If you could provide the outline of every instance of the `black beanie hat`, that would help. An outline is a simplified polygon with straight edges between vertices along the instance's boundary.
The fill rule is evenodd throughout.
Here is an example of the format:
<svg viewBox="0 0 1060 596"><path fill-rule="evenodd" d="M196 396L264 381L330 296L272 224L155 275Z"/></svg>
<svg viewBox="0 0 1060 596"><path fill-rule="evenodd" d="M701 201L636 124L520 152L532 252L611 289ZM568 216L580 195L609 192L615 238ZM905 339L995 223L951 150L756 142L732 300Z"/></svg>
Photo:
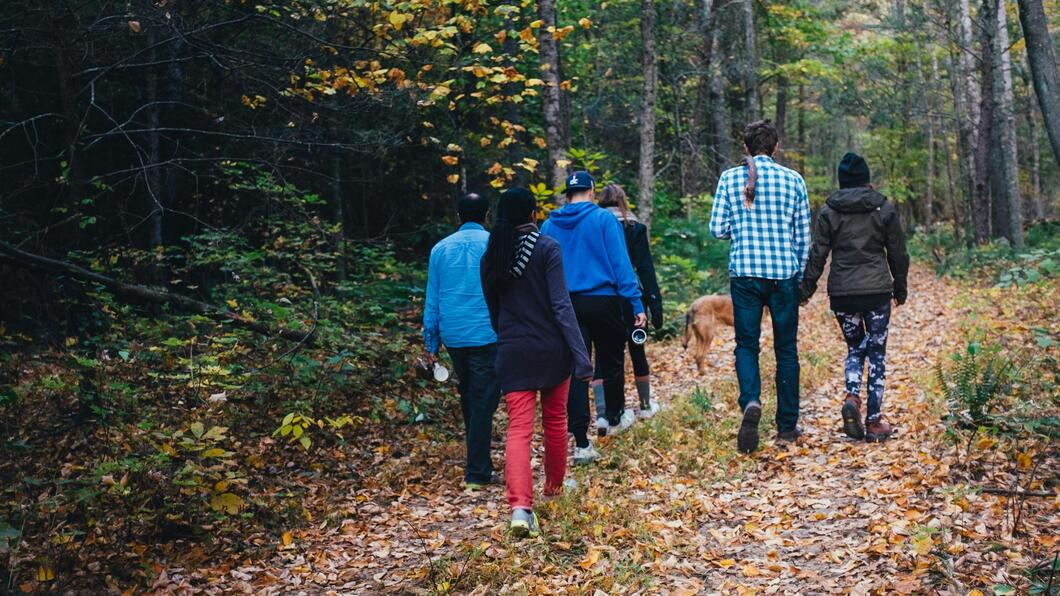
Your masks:
<svg viewBox="0 0 1060 596"><path fill-rule="evenodd" d="M521 187L513 187L503 192L498 203L498 210L497 214L498 220L503 220L511 225L516 226L533 221L533 214L537 206L536 197L528 190Z"/></svg>
<svg viewBox="0 0 1060 596"><path fill-rule="evenodd" d="M851 152L849 152L844 155L839 164L838 169L838 179L840 188L846 188L864 186L870 183L870 171L866 161L860 156Z"/></svg>

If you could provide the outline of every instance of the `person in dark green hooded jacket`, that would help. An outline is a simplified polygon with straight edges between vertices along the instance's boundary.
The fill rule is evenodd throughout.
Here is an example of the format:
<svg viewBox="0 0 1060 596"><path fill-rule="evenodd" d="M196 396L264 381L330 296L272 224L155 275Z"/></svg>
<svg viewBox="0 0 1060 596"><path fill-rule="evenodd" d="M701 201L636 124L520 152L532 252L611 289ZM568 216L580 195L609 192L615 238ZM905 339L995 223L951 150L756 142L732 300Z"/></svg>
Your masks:
<svg viewBox="0 0 1060 596"><path fill-rule="evenodd" d="M904 304L908 296L907 282L909 263L904 234L896 206L871 186L869 168L863 157L848 152L837 167L840 189L832 194L818 212L813 233L813 241L800 289L801 300L805 303L814 293L830 253L831 261L827 289L831 305L849 349L845 362L845 393L841 410L844 430L850 438L883 441L894 432L882 415L886 344L892 308ZM866 361L868 365L867 411L864 423L861 418L861 388Z"/></svg>

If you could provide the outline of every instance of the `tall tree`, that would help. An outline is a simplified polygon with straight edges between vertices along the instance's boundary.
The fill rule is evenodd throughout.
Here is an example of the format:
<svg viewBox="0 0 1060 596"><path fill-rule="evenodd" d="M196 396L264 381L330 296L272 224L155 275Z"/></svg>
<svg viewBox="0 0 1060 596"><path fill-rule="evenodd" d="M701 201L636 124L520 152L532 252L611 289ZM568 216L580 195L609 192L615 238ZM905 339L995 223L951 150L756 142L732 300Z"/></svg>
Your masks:
<svg viewBox="0 0 1060 596"><path fill-rule="evenodd" d="M708 157L703 150L715 144L704 140L704 134L707 128L708 116L713 114L714 107L711 101L711 84L713 76L713 61L717 10L721 2L717 0L703 0L700 21L701 42L700 47L699 79L697 83L697 95L693 109L691 129L688 133L690 158L688 162L688 171L684 177L688 180L687 191L696 195L707 189L709 185L706 179Z"/></svg>
<svg viewBox="0 0 1060 596"><path fill-rule="evenodd" d="M754 7L752 0L743 0L743 26L745 50L744 76L745 92L745 105L747 112L747 121L754 121L759 119L757 92L758 81L757 76L757 55L755 41L755 30Z"/></svg>
<svg viewBox="0 0 1060 596"><path fill-rule="evenodd" d="M975 155L975 191L972 204L972 215L976 241L984 244L989 239L990 233L990 216L991 160L994 135L993 127L995 119L993 114L994 108L993 96L994 92L994 52L997 24L995 0L983 0L980 7L979 15L981 70L979 102L979 123L976 134Z"/></svg>
<svg viewBox="0 0 1060 596"><path fill-rule="evenodd" d="M544 23L538 30L539 50L541 58L542 79L545 84L543 94L543 105L548 159L551 170L551 182L554 187L561 188L567 173L567 153L569 149L569 140L565 134L566 120L563 108L563 92L560 64L559 43L555 36L557 21L555 0L539 0L538 5L538 18Z"/></svg>
<svg viewBox="0 0 1060 596"><path fill-rule="evenodd" d="M1048 19L1045 13L1042 0L1018 0L1019 12L1035 89L1056 163L1060 166L1060 79L1054 47L1047 27Z"/></svg>
<svg viewBox="0 0 1060 596"><path fill-rule="evenodd" d="M1007 217L1007 221L999 222L999 227L1015 248L1019 249L1024 247L1022 204L1019 187L1019 172L1013 85L1009 44L1007 11L1003 0L995 0L996 32L993 51L994 67L994 115L999 144L997 148L997 162L1000 174L998 182L1000 194L993 198L1005 207L999 211Z"/></svg>
<svg viewBox="0 0 1060 596"><path fill-rule="evenodd" d="M653 191L655 180L654 164L657 86L657 68L658 64L655 38L656 13L654 0L641 0L642 63L644 76L643 96L639 127L640 149L638 175L638 192L637 205L638 215L643 223L650 229L653 206Z"/></svg>

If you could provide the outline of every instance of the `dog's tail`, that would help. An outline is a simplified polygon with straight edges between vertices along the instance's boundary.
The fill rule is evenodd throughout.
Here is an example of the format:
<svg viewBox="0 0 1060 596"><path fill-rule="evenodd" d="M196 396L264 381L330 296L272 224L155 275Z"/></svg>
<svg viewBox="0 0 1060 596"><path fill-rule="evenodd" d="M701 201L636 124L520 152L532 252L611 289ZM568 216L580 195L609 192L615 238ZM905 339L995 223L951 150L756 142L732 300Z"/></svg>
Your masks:
<svg viewBox="0 0 1060 596"><path fill-rule="evenodd" d="M692 338L692 327L691 327L693 315L693 310L691 306L686 312L685 321L683 347L686 351Z"/></svg>

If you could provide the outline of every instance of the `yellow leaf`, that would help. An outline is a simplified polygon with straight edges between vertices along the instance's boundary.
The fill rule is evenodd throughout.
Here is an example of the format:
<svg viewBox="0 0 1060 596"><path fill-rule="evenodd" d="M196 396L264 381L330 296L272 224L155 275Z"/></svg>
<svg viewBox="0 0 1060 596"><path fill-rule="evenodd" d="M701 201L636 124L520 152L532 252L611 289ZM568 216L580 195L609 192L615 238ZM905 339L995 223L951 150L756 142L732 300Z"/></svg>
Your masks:
<svg viewBox="0 0 1060 596"><path fill-rule="evenodd" d="M1032 467L1033 463L1031 456L1027 453L1017 453L1017 462L1020 468L1025 469L1029 469Z"/></svg>
<svg viewBox="0 0 1060 596"><path fill-rule="evenodd" d="M290 546L293 542L293 535L288 531L284 531L281 537L282 543L285 546Z"/></svg>
<svg viewBox="0 0 1060 596"><path fill-rule="evenodd" d="M530 28L535 29L536 29L542 26L543 22L543 20L537 19L539 20L532 21L529 25Z"/></svg>
<svg viewBox="0 0 1060 596"><path fill-rule="evenodd" d="M41 582L53 581L55 577L54 569L50 562L42 562L38 569L36 579Z"/></svg>
<svg viewBox="0 0 1060 596"><path fill-rule="evenodd" d="M458 164L459 158L455 156L446 155L441 157L441 161L445 164L449 166L454 166Z"/></svg>
<svg viewBox="0 0 1060 596"><path fill-rule="evenodd" d="M527 43L533 43L535 38L533 32L531 28L527 27L520 31L519 34L520 39Z"/></svg>
<svg viewBox="0 0 1060 596"><path fill-rule="evenodd" d="M926 555L931 551L934 545L930 536L926 535L913 538L912 543L915 552L919 555Z"/></svg>
<svg viewBox="0 0 1060 596"><path fill-rule="evenodd" d="M486 54L492 52L492 47L488 44L480 42L480 43L476 44L473 49L473 53L480 54Z"/></svg>
<svg viewBox="0 0 1060 596"><path fill-rule="evenodd" d="M405 22L410 21L410 15L398 12L394 11L396 12L391 12L388 16L388 20L393 27L397 30L401 30Z"/></svg>
<svg viewBox="0 0 1060 596"><path fill-rule="evenodd" d="M215 494L211 499L211 508L216 511L223 512L230 514L238 514L245 504L242 498L232 493Z"/></svg>
<svg viewBox="0 0 1060 596"><path fill-rule="evenodd" d="M577 564L583 569L587 570L594 566L599 559L601 551L598 549L590 547L589 551L585 559L584 559Z"/></svg>
<svg viewBox="0 0 1060 596"><path fill-rule="evenodd" d="M748 577L752 577L760 575L760 571L754 565L749 563L743 567L741 571L744 576Z"/></svg>
<svg viewBox="0 0 1060 596"><path fill-rule="evenodd" d="M591 20L585 17L582 17L578 22L581 27L585 29L589 29L590 28L592 24Z"/></svg>
<svg viewBox="0 0 1060 596"><path fill-rule="evenodd" d="M716 562L718 566L726 569L732 567L736 563L734 559L723 559Z"/></svg>
<svg viewBox="0 0 1060 596"><path fill-rule="evenodd" d="M225 454L225 450L218 448L213 448L208 450L203 453L203 457L223 457Z"/></svg>
<svg viewBox="0 0 1060 596"><path fill-rule="evenodd" d="M977 589L972 589L974 590L969 591L967 595L968 596L984 596L983 592Z"/></svg>
<svg viewBox="0 0 1060 596"><path fill-rule="evenodd" d="M451 184L456 184L458 183L460 178L459 174L452 174L448 176L447 177L447 181Z"/></svg>
<svg viewBox="0 0 1060 596"><path fill-rule="evenodd" d="M238 309L239 305L237 301L233 299L230 299L226 301L226 303L230 308L234 309Z"/></svg>
<svg viewBox="0 0 1060 596"><path fill-rule="evenodd" d="M573 26L568 25L568 26L555 30L552 34L553 39L557 41L561 41L570 33L574 30Z"/></svg>
<svg viewBox="0 0 1060 596"><path fill-rule="evenodd" d="M997 444L997 442L994 438L990 437L982 437L976 444L979 449L985 450L990 448Z"/></svg>

